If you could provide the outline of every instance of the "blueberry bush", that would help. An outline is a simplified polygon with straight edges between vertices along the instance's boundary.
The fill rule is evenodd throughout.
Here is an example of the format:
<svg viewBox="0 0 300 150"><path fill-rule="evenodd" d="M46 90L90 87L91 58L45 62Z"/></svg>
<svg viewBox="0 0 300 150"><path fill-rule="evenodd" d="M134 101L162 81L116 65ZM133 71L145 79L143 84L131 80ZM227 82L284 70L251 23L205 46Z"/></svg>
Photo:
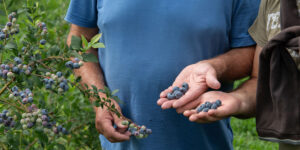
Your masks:
<svg viewBox="0 0 300 150"><path fill-rule="evenodd" d="M144 126L136 125L133 121L125 119L117 110L111 100L121 101L114 95L118 90L111 92L108 88L98 89L94 86L89 89L86 85L82 86L80 83L80 77L76 77L73 73L73 70L78 69L86 62L98 62L97 57L92 54L84 53L91 48L103 48L104 44L98 42L101 37L101 34L96 35L89 43L84 37L72 37L70 48L65 43L65 38L61 39L61 35L67 35L63 31L59 31L48 26L47 16L38 2L30 1L19 1L23 6L10 13L9 12L10 5L13 8L18 1L9 1L9 3L2 0L3 7L4 12L0 12L5 16L4 23L0 22L0 112L0 149L100 149L98 134L94 126L94 114L89 99L95 99L94 106L101 107L105 107L119 116L124 119L124 124L128 125L128 129L132 134L138 138L144 138L153 132ZM105 93L106 97L99 97L99 92ZM49 21L51 27L57 23Z"/></svg>

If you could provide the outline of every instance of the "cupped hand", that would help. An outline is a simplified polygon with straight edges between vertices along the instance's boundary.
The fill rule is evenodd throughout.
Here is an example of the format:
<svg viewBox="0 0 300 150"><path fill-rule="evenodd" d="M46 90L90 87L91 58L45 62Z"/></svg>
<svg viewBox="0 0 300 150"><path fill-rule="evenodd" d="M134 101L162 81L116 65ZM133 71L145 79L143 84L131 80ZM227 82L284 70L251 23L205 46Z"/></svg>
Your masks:
<svg viewBox="0 0 300 150"><path fill-rule="evenodd" d="M234 96L232 94L218 91L212 91L205 93L202 95L197 99L198 103L198 106L208 101L209 102L214 102L217 100L221 100L222 104L221 106L220 106L216 109L211 109L207 112L200 112L198 114L196 108L192 110L187 110L183 112L184 116L188 117L190 121L200 123L208 123L213 122L227 118L231 116L238 115L240 111L242 105L241 101Z"/></svg>
<svg viewBox="0 0 300 150"><path fill-rule="evenodd" d="M183 112L181 108L190 103L194 104L194 106L189 105L188 109L191 109L197 107L197 103L191 103L194 101L209 88L215 89L219 89L221 85L219 81L217 79L217 73L214 67L208 63L202 62L204 63L199 63L187 66L187 67L182 70L175 80L172 86L160 93L160 98L157 102L157 104L161 106L162 109L176 108L178 113L182 113ZM188 91L180 98L175 100L168 100L167 98L167 94L170 93L175 86L181 87L184 82L188 83L189 87Z"/></svg>
<svg viewBox="0 0 300 150"><path fill-rule="evenodd" d="M122 126L122 121L127 120L124 118L119 118L117 115L110 111L105 108L105 105L103 108L99 107L96 110L96 115L95 122L96 128L98 132L106 137L109 141L113 143L126 141L130 139L131 132L127 131L127 126L123 125ZM121 110L119 106L116 102L113 101L116 109L121 113ZM116 127L113 126L115 125Z"/></svg>

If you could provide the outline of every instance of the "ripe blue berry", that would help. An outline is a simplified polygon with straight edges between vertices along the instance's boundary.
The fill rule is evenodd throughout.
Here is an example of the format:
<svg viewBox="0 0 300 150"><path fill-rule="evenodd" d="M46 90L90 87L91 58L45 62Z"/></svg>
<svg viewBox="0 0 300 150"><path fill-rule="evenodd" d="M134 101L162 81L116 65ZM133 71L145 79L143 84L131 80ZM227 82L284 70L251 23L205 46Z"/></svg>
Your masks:
<svg viewBox="0 0 300 150"><path fill-rule="evenodd" d="M5 65L5 69L8 70L10 69L10 66L9 65Z"/></svg>
<svg viewBox="0 0 300 150"><path fill-rule="evenodd" d="M58 72L56 73L57 77L61 77L62 76L62 72Z"/></svg>
<svg viewBox="0 0 300 150"><path fill-rule="evenodd" d="M179 87L175 86L175 88L174 86L172 92L179 91L180 90Z"/></svg>
<svg viewBox="0 0 300 150"><path fill-rule="evenodd" d="M75 69L79 69L80 67L79 63L73 63L73 68Z"/></svg>
<svg viewBox="0 0 300 150"><path fill-rule="evenodd" d="M28 97L28 102L31 103L33 102L33 98L32 97Z"/></svg>
<svg viewBox="0 0 300 150"><path fill-rule="evenodd" d="M219 106L215 103L213 103L210 109L217 109L218 107Z"/></svg>
<svg viewBox="0 0 300 150"><path fill-rule="evenodd" d="M219 100L218 100L214 103L216 103L218 107L222 105L222 102Z"/></svg>
<svg viewBox="0 0 300 150"><path fill-rule="evenodd" d="M41 111L43 115L47 115L48 113L46 109L42 109Z"/></svg>
<svg viewBox="0 0 300 150"><path fill-rule="evenodd" d="M174 99L175 99L175 95L171 93L168 93L167 95L167 99L171 100Z"/></svg>
<svg viewBox="0 0 300 150"><path fill-rule="evenodd" d="M49 90L50 89L52 88L51 84L47 84L46 83L45 88Z"/></svg>
<svg viewBox="0 0 300 150"><path fill-rule="evenodd" d="M182 85L182 87L188 90L189 88L189 87L188 83L184 82Z"/></svg>
<svg viewBox="0 0 300 150"><path fill-rule="evenodd" d="M6 25L6 26L11 27L12 25L11 21L10 23L9 21Z"/></svg>
<svg viewBox="0 0 300 150"><path fill-rule="evenodd" d="M68 67L72 69L73 67L73 62L72 61L68 61L67 63L66 61L66 65L65 63L66 67Z"/></svg>
<svg viewBox="0 0 300 150"><path fill-rule="evenodd" d="M183 96L183 93L179 91L175 91L173 94L175 95L176 99L178 99Z"/></svg>
<svg viewBox="0 0 300 150"><path fill-rule="evenodd" d="M211 108L212 103L209 102L205 102L205 108Z"/></svg>
<svg viewBox="0 0 300 150"><path fill-rule="evenodd" d="M208 112L209 110L209 108L205 108L204 107L203 112Z"/></svg>
<svg viewBox="0 0 300 150"><path fill-rule="evenodd" d="M12 72L15 73L19 73L19 68L17 67L13 67Z"/></svg>
<svg viewBox="0 0 300 150"><path fill-rule="evenodd" d="M196 110L197 112L198 113L202 111L203 111L204 107L205 109L205 104L200 105L199 108L198 106Z"/></svg>
<svg viewBox="0 0 300 150"><path fill-rule="evenodd" d="M43 45L47 44L46 43L46 41L47 40L44 39L40 40L40 44Z"/></svg>
<svg viewBox="0 0 300 150"><path fill-rule="evenodd" d="M21 64L22 62L22 61L19 57L15 57L14 60L17 64Z"/></svg>
<svg viewBox="0 0 300 150"><path fill-rule="evenodd" d="M78 58L73 59L77 62L79 62L81 60Z"/></svg>

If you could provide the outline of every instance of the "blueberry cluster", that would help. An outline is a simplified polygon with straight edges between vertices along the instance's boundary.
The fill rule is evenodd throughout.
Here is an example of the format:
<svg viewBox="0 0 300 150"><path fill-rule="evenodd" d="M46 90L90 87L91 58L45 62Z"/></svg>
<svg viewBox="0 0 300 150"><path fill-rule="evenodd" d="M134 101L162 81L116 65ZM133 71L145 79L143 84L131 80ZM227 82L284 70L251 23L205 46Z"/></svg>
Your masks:
<svg viewBox="0 0 300 150"><path fill-rule="evenodd" d="M15 57L14 60L14 64L0 64L0 77L4 78L5 79L14 77L15 75L19 75L25 73L27 75L31 74L32 72L32 68L29 66L25 64L22 64L22 62L21 58L17 57Z"/></svg>
<svg viewBox="0 0 300 150"><path fill-rule="evenodd" d="M14 12L8 15L9 21L9 23L8 21L3 29L0 29L0 40L3 40L8 38L12 35L19 33L19 24L16 24L17 19L16 18L16 13Z"/></svg>
<svg viewBox="0 0 300 150"><path fill-rule="evenodd" d="M45 109L39 109L36 107L37 106L33 104L27 108L27 111L29 112L22 114L22 118L20 122L22 126L23 129L28 129L32 128L36 126L38 128L43 129L44 133L48 134L53 135L61 133L66 135L67 133L68 135L68 131L60 125L56 125L56 123L55 121L51 121L51 119L48 114L48 111Z"/></svg>
<svg viewBox="0 0 300 150"><path fill-rule="evenodd" d="M197 106L196 112L197 110L197 113L203 112L207 112L211 109L216 109L222 105L222 102L220 100L216 100L216 101L212 103L210 102L206 102L198 107Z"/></svg>
<svg viewBox="0 0 300 150"><path fill-rule="evenodd" d="M180 88L176 86L173 88L172 92L167 94L167 99L171 100L175 99L179 99L180 98L186 93L189 88L189 85L187 83L183 83L181 88Z"/></svg>
<svg viewBox="0 0 300 150"><path fill-rule="evenodd" d="M78 69L83 65L83 61L77 58L75 58L73 63L73 61L70 61L66 62L65 66L71 69Z"/></svg>
<svg viewBox="0 0 300 150"><path fill-rule="evenodd" d="M48 32L48 30L45 23L44 22L40 22L36 25L40 28L41 32L42 37L43 36L47 34ZM46 41L45 40L45 42L46 42ZM43 44L42 43L42 45L43 45Z"/></svg>
<svg viewBox="0 0 300 150"><path fill-rule="evenodd" d="M66 79L65 78L62 74L62 72L57 72L56 74L52 74L49 72L47 72L46 75L47 78L44 78L43 80L45 84L45 88L49 90L54 88L58 88L58 92L64 92L68 90L69 89L68 80Z"/></svg>
<svg viewBox="0 0 300 150"><path fill-rule="evenodd" d="M22 91L20 90L19 89L17 86L15 86L11 89L12 93L9 96L10 99L16 99L14 100L21 99L21 101L23 104L32 103L33 101L33 95L30 89L28 89L28 88Z"/></svg>
<svg viewBox="0 0 300 150"><path fill-rule="evenodd" d="M128 126L128 131L130 132L132 136L134 136L139 139L146 138L148 137L148 135L152 134L152 130L147 128L145 127L147 126L142 125L144 126L139 126L126 120L127 121L123 121L122 124L123 125Z"/></svg>
<svg viewBox="0 0 300 150"><path fill-rule="evenodd" d="M3 110L1 114L0 112L0 125L2 124L6 127L15 127L16 123L12 117L11 118L10 114L8 110Z"/></svg>

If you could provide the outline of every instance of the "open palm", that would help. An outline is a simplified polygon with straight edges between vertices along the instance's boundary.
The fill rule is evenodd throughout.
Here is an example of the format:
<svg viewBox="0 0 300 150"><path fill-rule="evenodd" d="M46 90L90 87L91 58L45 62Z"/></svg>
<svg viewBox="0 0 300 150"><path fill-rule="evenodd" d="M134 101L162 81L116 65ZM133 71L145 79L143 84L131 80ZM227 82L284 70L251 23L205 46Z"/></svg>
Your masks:
<svg viewBox="0 0 300 150"><path fill-rule="evenodd" d="M218 89L219 89L221 85L217 79L217 74L215 69L210 64L206 63L200 63L196 64L190 65L183 69L181 72L177 77L174 82L172 86L160 93L160 99L156 102L163 108L161 109L176 108L178 113L182 113L184 110L180 108L186 108L183 106L190 104L190 103L195 104L193 105L189 105L190 109L194 108L198 106L198 104L194 103L192 103L194 101L209 88ZM189 89L181 98L174 100L168 100L167 97L167 93L173 92L172 91L173 87L177 86L180 87L184 82L188 83L189 87Z"/></svg>

